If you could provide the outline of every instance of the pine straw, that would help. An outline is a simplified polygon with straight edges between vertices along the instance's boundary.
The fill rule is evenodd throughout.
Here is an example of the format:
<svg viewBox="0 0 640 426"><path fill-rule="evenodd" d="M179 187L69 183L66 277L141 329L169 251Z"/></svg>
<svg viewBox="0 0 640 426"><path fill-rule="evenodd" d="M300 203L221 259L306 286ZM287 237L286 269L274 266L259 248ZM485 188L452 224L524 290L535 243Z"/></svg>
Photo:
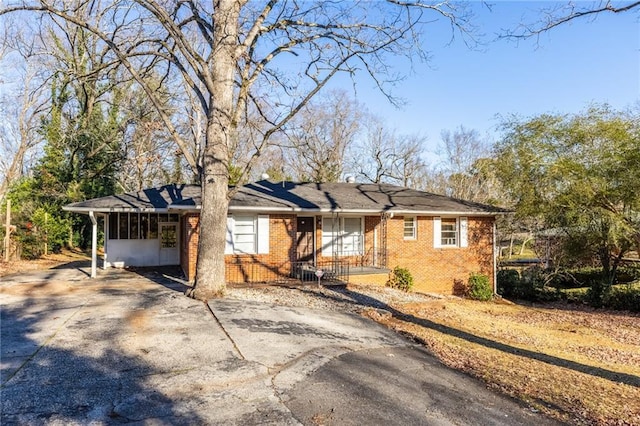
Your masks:
<svg viewBox="0 0 640 426"><path fill-rule="evenodd" d="M448 299L433 302L396 304L390 308L394 316L381 315L378 310L367 310L366 315L423 343L445 364L483 380L490 387L522 400L530 406L560 420L581 425L640 425L640 315L578 309L530 307L503 303L486 303L455 299Z"/></svg>

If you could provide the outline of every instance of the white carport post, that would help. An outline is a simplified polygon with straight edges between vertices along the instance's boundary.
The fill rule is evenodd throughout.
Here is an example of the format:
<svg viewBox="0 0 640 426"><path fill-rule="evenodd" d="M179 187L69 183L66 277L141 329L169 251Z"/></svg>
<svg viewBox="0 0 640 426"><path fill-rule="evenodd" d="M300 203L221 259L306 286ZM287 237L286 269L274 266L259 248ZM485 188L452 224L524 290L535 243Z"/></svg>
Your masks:
<svg viewBox="0 0 640 426"><path fill-rule="evenodd" d="M91 220L92 224L92 250L91 271L91 278L95 278L97 275L97 221L93 211L89 211L89 216Z"/></svg>

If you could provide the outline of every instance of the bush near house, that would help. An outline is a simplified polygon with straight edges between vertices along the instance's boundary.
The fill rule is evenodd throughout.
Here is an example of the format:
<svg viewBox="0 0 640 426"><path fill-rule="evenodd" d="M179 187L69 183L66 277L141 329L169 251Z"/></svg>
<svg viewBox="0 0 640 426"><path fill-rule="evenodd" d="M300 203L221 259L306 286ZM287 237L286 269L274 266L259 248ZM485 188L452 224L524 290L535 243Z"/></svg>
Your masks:
<svg viewBox="0 0 640 426"><path fill-rule="evenodd" d="M488 276L483 274L472 273L469 278L468 283L468 295L471 299L483 301L487 301L493 299L493 290Z"/></svg>
<svg viewBox="0 0 640 426"><path fill-rule="evenodd" d="M413 286L414 282L413 276L408 269L397 266L389 273L389 278L386 283L386 286L401 290L407 292L411 290Z"/></svg>

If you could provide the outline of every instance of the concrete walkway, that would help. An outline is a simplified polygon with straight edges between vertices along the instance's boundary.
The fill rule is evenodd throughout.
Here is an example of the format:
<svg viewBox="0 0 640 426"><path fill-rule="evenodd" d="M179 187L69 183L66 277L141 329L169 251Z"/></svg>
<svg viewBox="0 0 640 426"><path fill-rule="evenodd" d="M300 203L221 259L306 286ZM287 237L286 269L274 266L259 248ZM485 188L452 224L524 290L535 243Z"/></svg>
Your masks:
<svg viewBox="0 0 640 426"><path fill-rule="evenodd" d="M429 355L396 334L368 320L353 315L269 305L235 300L216 300L206 304L182 296L186 286L162 273L140 274L121 270L92 281L79 269L69 269L0 278L0 362L1 424L100 424L123 423L165 424L354 424L395 423L401 419L403 424L543 424L547 421L507 399L495 395L471 379L443 367Z"/></svg>

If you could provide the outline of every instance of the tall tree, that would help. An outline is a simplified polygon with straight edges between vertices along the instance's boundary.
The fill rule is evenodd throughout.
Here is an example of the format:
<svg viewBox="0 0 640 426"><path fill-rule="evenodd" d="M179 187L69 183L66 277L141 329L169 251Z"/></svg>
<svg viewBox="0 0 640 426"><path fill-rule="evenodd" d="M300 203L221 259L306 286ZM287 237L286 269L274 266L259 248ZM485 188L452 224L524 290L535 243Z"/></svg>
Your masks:
<svg viewBox="0 0 640 426"><path fill-rule="evenodd" d="M605 106L593 107L578 115L543 115L525 120L514 119L504 123L505 136L497 145L496 160L499 175L508 193L516 202L516 212L522 217L539 218L547 228L552 228L566 236L566 250L574 252L574 261L580 258L596 258L609 284L614 281L617 267L625 254L640 243L640 124L640 118L636 112L616 112Z"/></svg>
<svg viewBox="0 0 640 426"><path fill-rule="evenodd" d="M369 116L365 123L366 130L360 139L356 149L352 154L352 166L357 175L367 181L375 183L391 183L421 189L426 185L427 166L423 159L426 138L418 135L400 135L394 130L389 129L385 123L378 117Z"/></svg>
<svg viewBox="0 0 640 426"><path fill-rule="evenodd" d="M320 98L306 104L293 120L289 124L285 132L289 143L290 166L295 173L298 180L316 182L338 182L342 177L347 159L346 155L349 148L353 146L360 127L361 114L359 105L343 91L333 91Z"/></svg>
<svg viewBox="0 0 640 426"><path fill-rule="evenodd" d="M24 67L19 74L22 87L16 87L9 93L0 97L0 116L5 118L4 123L0 124L0 205L4 202L5 196L11 185L24 176L25 168L25 162L29 162L28 157L41 143L43 138L38 132L41 120L46 110L47 102L44 87L34 68L37 66L28 58L24 58ZM15 72L19 70L15 67L5 67Z"/></svg>
<svg viewBox="0 0 640 426"><path fill-rule="evenodd" d="M273 134L290 122L325 85L340 73L353 74L362 71L370 76L381 89L385 90L390 55L427 58L419 45L421 31L437 18L445 19L464 36L469 34L469 14L464 3L451 2L387 1L374 8L366 1L342 2L311 1L305 2L272 1L216 0L209 3L190 1L114 0L110 3L83 3L98 19L89 19L66 1L22 0L0 8L0 15L12 12L29 11L62 18L96 34L144 89L155 105L159 106L152 89L145 86L142 72L151 64L180 73L199 101L205 120L205 140L199 159L189 155L188 146L169 118L160 114L167 129L181 149L191 167L200 171L202 186L202 203L196 284L192 295L203 300L225 291L224 252L228 204L231 193L228 188L233 148L238 138L238 127L255 111L264 123L264 132L242 174L248 173L270 141Z"/></svg>
<svg viewBox="0 0 640 426"><path fill-rule="evenodd" d="M490 155L490 144L480 136L477 130L467 129L463 125L452 131L446 130L441 131L442 147L442 163L437 172L434 180L440 188L436 191L455 198L483 202L488 201L492 198L489 193L490 179L485 159Z"/></svg>

